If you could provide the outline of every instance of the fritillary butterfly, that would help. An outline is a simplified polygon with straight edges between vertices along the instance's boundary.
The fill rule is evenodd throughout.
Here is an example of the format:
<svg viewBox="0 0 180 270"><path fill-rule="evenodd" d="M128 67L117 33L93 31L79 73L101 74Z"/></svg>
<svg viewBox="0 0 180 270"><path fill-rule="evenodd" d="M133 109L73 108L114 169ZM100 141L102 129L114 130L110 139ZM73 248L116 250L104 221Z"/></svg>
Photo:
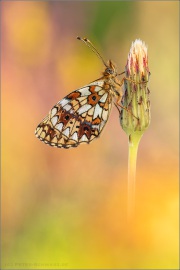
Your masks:
<svg viewBox="0 0 180 270"><path fill-rule="evenodd" d="M99 137L107 122L109 117L113 101L115 98L115 105L122 107L119 103L121 99L120 88L123 83L123 79L120 83L117 78L117 75L116 68L110 59L107 64L105 62L99 53L88 39L77 37L82 41L100 58L105 66L105 69L102 77L85 86L74 91L69 94L60 101L51 109L49 113L36 128L35 133L36 137L45 143L51 146L63 148L77 147L79 145L83 143L89 143Z"/></svg>

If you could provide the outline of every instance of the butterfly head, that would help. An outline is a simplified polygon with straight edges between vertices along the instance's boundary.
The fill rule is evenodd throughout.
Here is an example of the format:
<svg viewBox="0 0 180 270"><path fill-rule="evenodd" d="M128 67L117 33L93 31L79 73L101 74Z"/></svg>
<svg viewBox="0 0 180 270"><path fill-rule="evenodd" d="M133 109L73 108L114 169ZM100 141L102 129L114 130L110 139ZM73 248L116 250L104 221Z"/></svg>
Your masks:
<svg viewBox="0 0 180 270"><path fill-rule="evenodd" d="M117 76L117 74L115 66L112 62L113 61L109 60L108 64L107 64L104 72L103 73L104 76L109 78L113 78Z"/></svg>

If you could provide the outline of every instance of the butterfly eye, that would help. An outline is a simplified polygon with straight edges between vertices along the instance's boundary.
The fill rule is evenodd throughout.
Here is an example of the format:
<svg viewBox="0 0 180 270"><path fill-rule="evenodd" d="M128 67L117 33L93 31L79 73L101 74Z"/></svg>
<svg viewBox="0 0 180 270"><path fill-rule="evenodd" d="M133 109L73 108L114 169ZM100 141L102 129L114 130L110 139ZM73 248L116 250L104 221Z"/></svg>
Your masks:
<svg viewBox="0 0 180 270"><path fill-rule="evenodd" d="M106 71L106 73L113 74L114 72L111 68L107 68Z"/></svg>

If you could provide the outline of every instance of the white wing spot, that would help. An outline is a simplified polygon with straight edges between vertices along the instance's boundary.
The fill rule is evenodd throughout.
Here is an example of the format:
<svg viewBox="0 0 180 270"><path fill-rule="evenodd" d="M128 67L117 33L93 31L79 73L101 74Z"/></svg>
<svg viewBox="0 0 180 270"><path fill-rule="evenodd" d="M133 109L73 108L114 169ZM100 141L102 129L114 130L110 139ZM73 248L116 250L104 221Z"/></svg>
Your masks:
<svg viewBox="0 0 180 270"><path fill-rule="evenodd" d="M53 108L51 111L51 117L53 117L57 112L57 108Z"/></svg>
<svg viewBox="0 0 180 270"><path fill-rule="evenodd" d="M96 86L95 89L96 93L97 92L101 89L103 89L99 86Z"/></svg>
<svg viewBox="0 0 180 270"><path fill-rule="evenodd" d="M81 137L80 142L88 142L88 139L86 135L85 134Z"/></svg>
<svg viewBox="0 0 180 270"><path fill-rule="evenodd" d="M69 137L70 129L71 128L67 128L61 133L63 134L67 137Z"/></svg>
<svg viewBox="0 0 180 270"><path fill-rule="evenodd" d="M63 123L60 123L56 125L55 128L59 130L60 131L62 131L63 125Z"/></svg>
<svg viewBox="0 0 180 270"><path fill-rule="evenodd" d="M89 87L85 87L83 88L78 90L78 92L82 93L81 94L81 98L83 96L87 96L91 94L90 90L89 92Z"/></svg>
<svg viewBox="0 0 180 270"><path fill-rule="evenodd" d="M68 104L66 104L63 108L67 111L71 110L72 106Z"/></svg>
<svg viewBox="0 0 180 270"><path fill-rule="evenodd" d="M74 132L70 139L75 140L73 141L78 141L78 139L77 132Z"/></svg>
<svg viewBox="0 0 180 270"><path fill-rule="evenodd" d="M102 113L102 108L98 105L100 104L96 104L94 112L93 119L97 118L98 114L99 116L100 118Z"/></svg>
<svg viewBox="0 0 180 270"><path fill-rule="evenodd" d="M98 101L104 103L106 101L108 94L106 93L101 97L102 98Z"/></svg>
<svg viewBox="0 0 180 270"><path fill-rule="evenodd" d="M68 102L69 104L69 99L63 98L65 99L62 99L59 103L62 107L66 105Z"/></svg>
<svg viewBox="0 0 180 270"><path fill-rule="evenodd" d="M78 109L77 113L82 114L87 111L91 108L91 105L87 104L86 104L82 106Z"/></svg>
<svg viewBox="0 0 180 270"><path fill-rule="evenodd" d="M55 126L58 120L58 118L59 117L55 116L51 119L51 121L53 125L54 126Z"/></svg>
<svg viewBox="0 0 180 270"><path fill-rule="evenodd" d="M98 129L98 131L100 126L98 125L92 125L93 130L94 129Z"/></svg>

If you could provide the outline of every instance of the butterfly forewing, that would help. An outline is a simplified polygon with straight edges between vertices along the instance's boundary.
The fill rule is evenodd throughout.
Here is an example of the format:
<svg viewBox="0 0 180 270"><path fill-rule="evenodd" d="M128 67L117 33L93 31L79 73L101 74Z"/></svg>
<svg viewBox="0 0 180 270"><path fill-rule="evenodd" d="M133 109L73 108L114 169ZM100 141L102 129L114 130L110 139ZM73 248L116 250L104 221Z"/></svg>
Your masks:
<svg viewBox="0 0 180 270"><path fill-rule="evenodd" d="M77 90L72 92L59 102L51 109L49 113L38 126L35 132L36 136L41 140L46 143L52 146L68 148L73 147L77 147L81 143L89 143L96 138L98 138L104 127L108 119L111 108L112 102L112 97L110 91L104 90L104 81L100 80L92 83Z"/></svg>

